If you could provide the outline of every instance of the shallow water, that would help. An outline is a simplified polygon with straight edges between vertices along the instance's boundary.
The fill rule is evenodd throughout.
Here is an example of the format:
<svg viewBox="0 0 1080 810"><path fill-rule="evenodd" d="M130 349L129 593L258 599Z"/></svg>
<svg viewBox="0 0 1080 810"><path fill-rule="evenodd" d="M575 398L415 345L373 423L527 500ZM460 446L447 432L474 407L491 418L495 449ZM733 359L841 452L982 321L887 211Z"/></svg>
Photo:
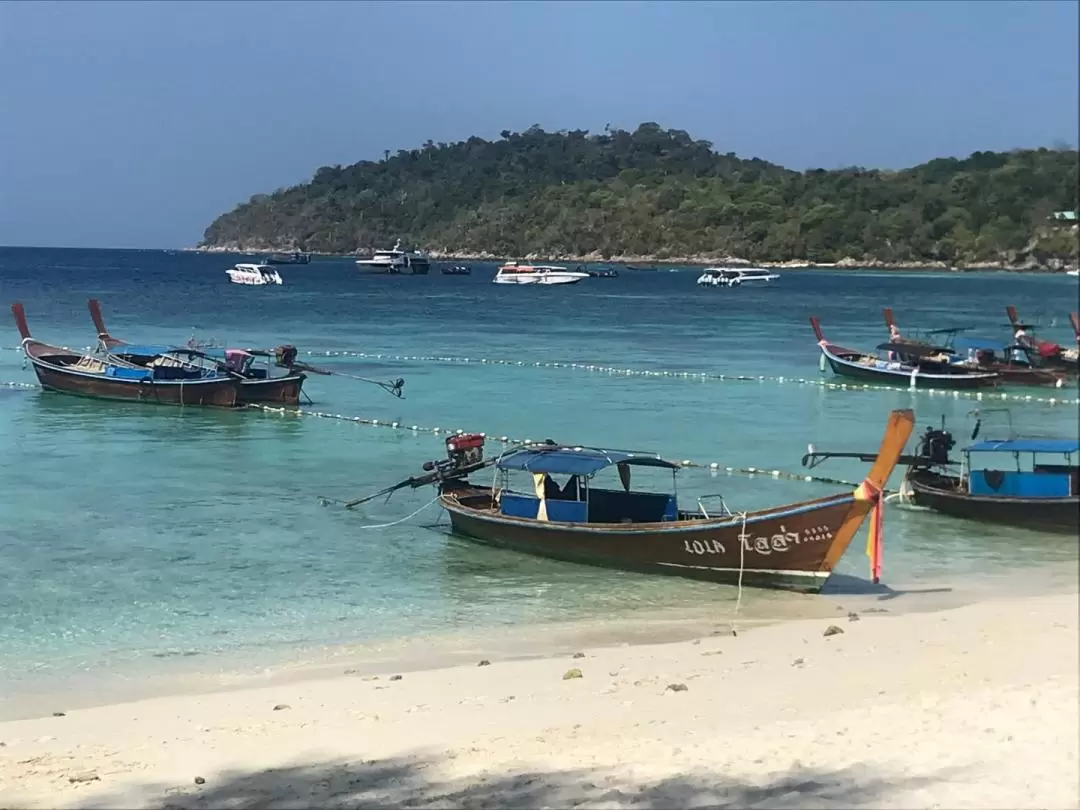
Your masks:
<svg viewBox="0 0 1080 810"><path fill-rule="evenodd" d="M830 389L804 382L823 379L807 315L818 314L828 335L845 345L872 346L884 340L881 307L891 304L902 327L974 326L978 335L1006 336L1004 306L1011 303L1049 339L1068 340L1067 312L1077 307L1075 278L994 274L953 275L792 271L771 289L698 289L695 271L630 273L565 288L509 288L489 284L492 268L477 264L469 277L360 277L345 260L282 268L284 288L244 288L224 280L231 257L156 252L1 249L0 284L5 302L23 301L34 335L62 345L86 346L94 336L85 300L96 295L113 334L137 342L185 341L193 331L235 345L295 344L326 367L375 379L406 378L405 400L342 376L308 378L313 411L426 427L415 432L322 418L101 403L19 388L0 388L2 480L0 551L0 703L28 688L56 687L105 673L148 676L183 666L216 672L317 659L321 651L406 637L473 632L490 627L639 616L665 610L731 610L735 589L683 580L615 573L486 549L448 536L445 520L433 506L400 523L431 500L433 491L404 492L350 512L319 502L367 493L418 472L422 462L445 452L432 428L655 450L671 458L797 473L805 447L875 450L890 408L915 407L920 429L945 417L964 443L971 409L1007 407L1020 432L1077 435L1076 389L1019 391L1006 403L925 392ZM989 581L1014 567L1076 562L1076 540L892 509L887 518L885 580L910 583L963 579ZM679 473L683 503L719 491L736 511L820 496L837 486L692 469ZM742 597L743 616L815 609L803 597L749 591ZM768 377L753 382L633 375L565 367L551 363ZM33 383L19 352L0 350L0 382ZM836 461L813 472L858 481L864 466ZM859 538L842 561L841 574L866 577Z"/></svg>

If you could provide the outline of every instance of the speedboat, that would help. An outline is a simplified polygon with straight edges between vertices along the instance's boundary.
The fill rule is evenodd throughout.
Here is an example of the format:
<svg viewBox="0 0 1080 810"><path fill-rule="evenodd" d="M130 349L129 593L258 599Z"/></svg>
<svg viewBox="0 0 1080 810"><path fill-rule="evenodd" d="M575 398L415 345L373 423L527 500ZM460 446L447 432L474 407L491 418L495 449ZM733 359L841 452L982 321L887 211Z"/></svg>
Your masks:
<svg viewBox="0 0 1080 810"><path fill-rule="evenodd" d="M225 272L232 283L254 286L282 285L283 281L279 273L271 267L263 264L240 263Z"/></svg>
<svg viewBox="0 0 1080 810"><path fill-rule="evenodd" d="M359 272L366 274L394 274L427 275L430 269L430 261L426 254L419 251L410 252L402 249L400 238L391 250L377 250L370 259L357 259L355 263Z"/></svg>
<svg viewBox="0 0 1080 810"><path fill-rule="evenodd" d="M494 284L539 284L543 285L572 284L590 277L587 272L571 270L558 266L519 264L509 262L499 267L493 280Z"/></svg>
<svg viewBox="0 0 1080 810"><path fill-rule="evenodd" d="M707 267L697 279L697 285L708 286L720 286L729 287L740 286L745 283L770 283L781 277L777 274L765 268L739 268Z"/></svg>

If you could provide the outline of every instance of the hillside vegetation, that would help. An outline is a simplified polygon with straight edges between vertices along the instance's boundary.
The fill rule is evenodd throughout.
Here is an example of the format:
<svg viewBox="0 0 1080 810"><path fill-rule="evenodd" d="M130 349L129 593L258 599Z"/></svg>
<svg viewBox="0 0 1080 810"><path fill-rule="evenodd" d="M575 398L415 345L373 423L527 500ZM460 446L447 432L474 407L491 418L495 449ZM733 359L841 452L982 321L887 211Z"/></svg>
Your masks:
<svg viewBox="0 0 1080 810"><path fill-rule="evenodd" d="M1076 261L1076 228L1048 226L1051 212L1077 209L1078 152L1064 149L1018 150L1006 153L977 152L965 159L941 158L900 172L858 168L796 172L756 158L748 160L715 152L711 143L648 122L634 130L547 132L535 126L522 133L504 131L496 142L476 137L455 144L427 144L373 161L319 168L310 183L255 196L208 226L202 246L250 250L298 249L330 253L348 253L390 246L400 236L412 247L463 255L542 256L740 257L752 260L833 262L846 258L887 263L942 262L950 264Z"/></svg>

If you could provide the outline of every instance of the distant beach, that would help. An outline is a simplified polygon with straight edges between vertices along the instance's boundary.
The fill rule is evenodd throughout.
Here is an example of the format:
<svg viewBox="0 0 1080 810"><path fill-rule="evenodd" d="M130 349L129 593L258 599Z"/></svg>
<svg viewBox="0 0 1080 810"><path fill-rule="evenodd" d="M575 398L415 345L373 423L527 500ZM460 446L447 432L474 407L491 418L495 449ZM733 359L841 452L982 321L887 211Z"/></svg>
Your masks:
<svg viewBox="0 0 1080 810"><path fill-rule="evenodd" d="M548 256L531 253L518 258L525 261L549 261L579 264L599 264L625 266L640 270L683 266L690 267L721 266L751 266L790 270L811 269L835 269L954 273L977 272L1038 273L1052 274L1074 269L1076 265L1056 261L1050 264L1028 262L1015 265L993 262L970 265L952 265L942 262L917 262L893 263L870 259L866 260L846 259L832 263L812 262L808 260L765 261L755 262L737 257L696 255L683 257L660 257L648 255L624 255L604 257L598 254ZM277 247L194 246L181 249L187 252L249 256L288 252L294 249ZM427 255L434 260L500 262L509 258L488 252L471 253L448 250L430 250ZM312 256L328 258L350 259L365 254L359 251L351 254L323 254L311 252Z"/></svg>

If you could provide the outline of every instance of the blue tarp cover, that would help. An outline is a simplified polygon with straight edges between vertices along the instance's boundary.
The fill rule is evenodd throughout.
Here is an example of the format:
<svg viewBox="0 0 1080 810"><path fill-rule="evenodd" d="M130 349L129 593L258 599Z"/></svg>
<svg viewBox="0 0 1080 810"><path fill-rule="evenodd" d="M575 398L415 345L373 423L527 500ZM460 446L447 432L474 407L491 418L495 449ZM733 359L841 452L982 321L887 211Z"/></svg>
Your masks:
<svg viewBox="0 0 1080 810"><path fill-rule="evenodd" d="M538 473L548 473L574 475L590 475L607 467L622 463L639 466L648 466L672 469L677 469L679 465L649 454L628 451L608 450L593 448L570 448L560 447L549 450L522 449L511 454L498 461L497 467L504 470L520 470Z"/></svg>

